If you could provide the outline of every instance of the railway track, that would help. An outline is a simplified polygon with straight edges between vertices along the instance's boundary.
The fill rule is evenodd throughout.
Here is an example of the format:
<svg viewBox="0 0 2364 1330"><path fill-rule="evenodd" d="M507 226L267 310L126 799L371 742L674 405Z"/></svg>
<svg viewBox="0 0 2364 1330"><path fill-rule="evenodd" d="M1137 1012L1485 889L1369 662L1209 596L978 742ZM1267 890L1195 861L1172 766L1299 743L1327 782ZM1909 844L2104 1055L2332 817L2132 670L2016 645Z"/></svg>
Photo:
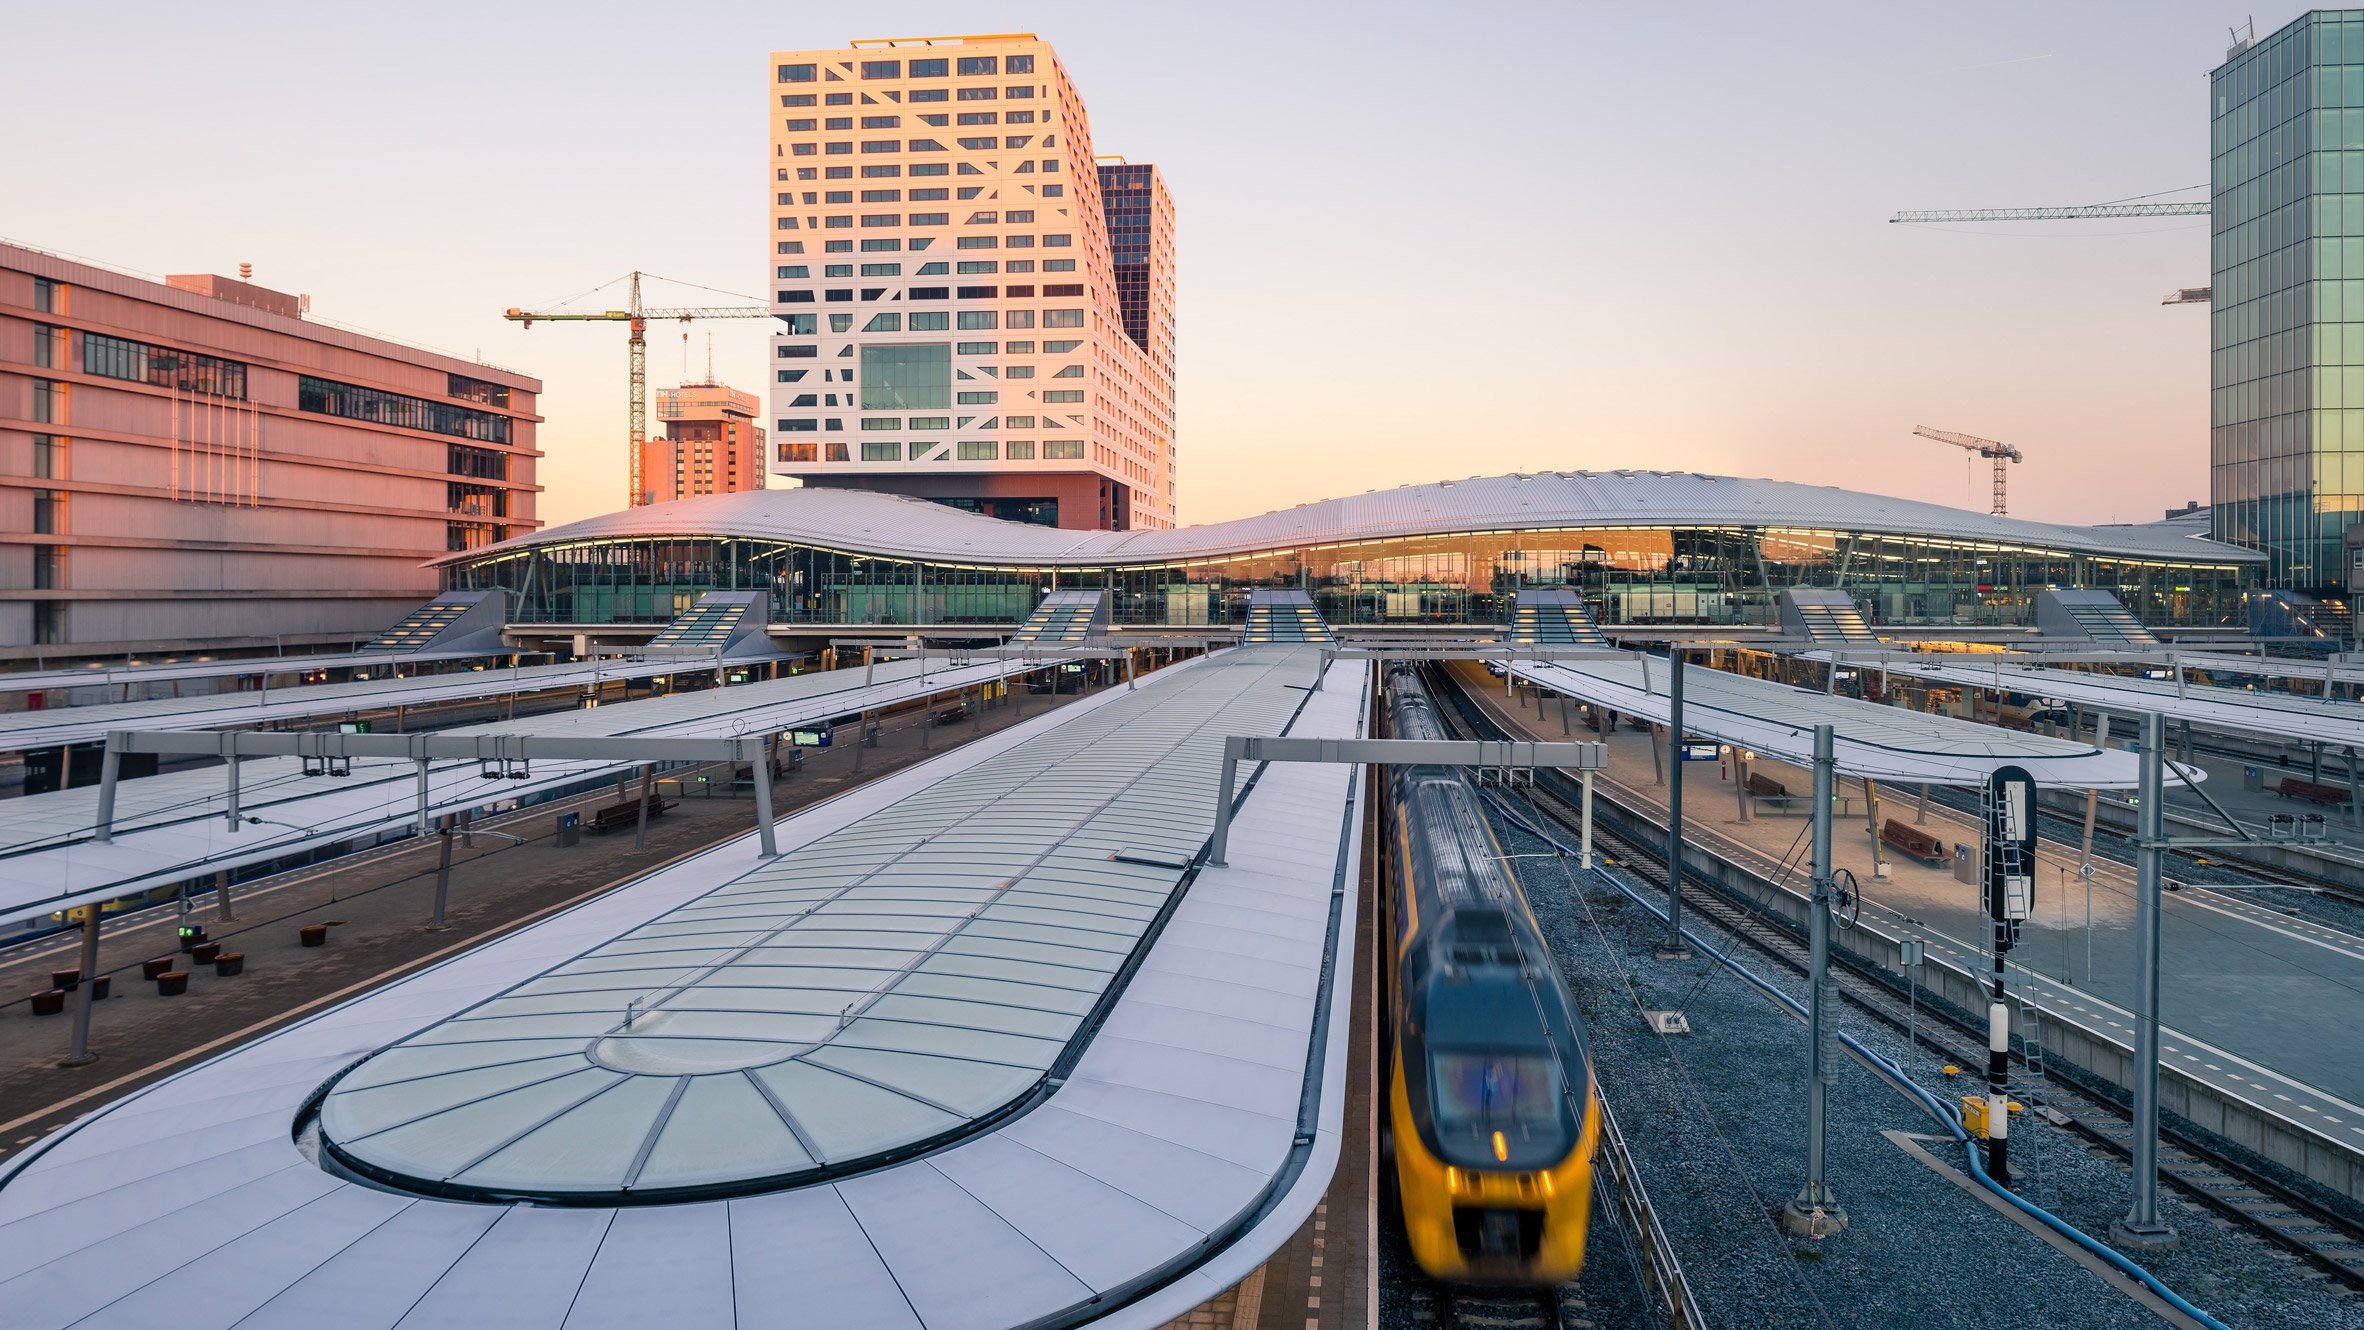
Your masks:
<svg viewBox="0 0 2364 1330"><path fill-rule="evenodd" d="M2208 1209L2242 1223L2351 1288L2364 1290L2364 1224L2164 1123L2157 1158L2162 1179ZM1957 1066L1985 1066L1984 1026L1930 999L1910 1004L1903 979L1854 958L1842 945L1832 948L1843 1000ZM2043 1095L2027 1094L2032 1110L2088 1143L2121 1159L2131 1158L2132 1123L2125 1109L2092 1089L2054 1074L2045 1066L2040 1046L2022 1042L2011 1055L2024 1076L2020 1087L2042 1086ZM1686 909L1801 977L1809 971L1806 939L1785 920L1715 884L1686 877ZM1595 820L1595 851L1662 891L1667 886L1662 846L1642 845ZM1536 783L1511 794L1526 801L1540 822L1573 835L1580 820L1573 784L1555 772L1541 772ZM1449 679L1446 721L1463 737L1502 738L1508 732ZM1615 791L1596 788L1596 802L1616 803Z"/></svg>

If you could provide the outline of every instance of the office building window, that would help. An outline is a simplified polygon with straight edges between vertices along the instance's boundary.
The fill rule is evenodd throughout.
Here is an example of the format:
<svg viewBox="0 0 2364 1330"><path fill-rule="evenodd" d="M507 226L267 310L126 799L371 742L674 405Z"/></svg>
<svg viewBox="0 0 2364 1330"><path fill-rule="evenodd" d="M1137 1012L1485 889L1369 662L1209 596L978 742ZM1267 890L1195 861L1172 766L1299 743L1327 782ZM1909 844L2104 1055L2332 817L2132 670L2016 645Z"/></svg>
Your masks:
<svg viewBox="0 0 2364 1330"><path fill-rule="evenodd" d="M1008 310L1005 326L1010 329L1029 329L1034 327L1035 317L1033 310Z"/></svg>
<svg viewBox="0 0 2364 1330"><path fill-rule="evenodd" d="M221 397L244 398L246 394L246 366L238 362L92 333L83 334L83 372L94 375Z"/></svg>
<svg viewBox="0 0 2364 1330"><path fill-rule="evenodd" d="M997 311L989 310L981 311L958 311L955 326L960 330L990 330L998 327Z"/></svg>
<svg viewBox="0 0 2364 1330"><path fill-rule="evenodd" d="M948 60L941 58L914 59L909 62L908 76L912 78L937 78L946 77L948 72Z"/></svg>
<svg viewBox="0 0 2364 1330"><path fill-rule="evenodd" d="M1050 309L1043 311L1042 327L1047 328L1080 328L1084 326L1084 311L1078 307L1073 309Z"/></svg>
<svg viewBox="0 0 2364 1330"><path fill-rule="evenodd" d="M31 436L32 446L32 474L34 478L69 480L69 440L54 435L36 434Z"/></svg>
<svg viewBox="0 0 2364 1330"><path fill-rule="evenodd" d="M909 429L914 430L942 430L951 428L951 418L947 416L914 416L909 419Z"/></svg>
<svg viewBox="0 0 2364 1330"><path fill-rule="evenodd" d="M1036 428L1036 419L1030 415L1011 415L1005 418L1005 428L1031 430Z"/></svg>
<svg viewBox="0 0 2364 1330"><path fill-rule="evenodd" d="M1003 72L1009 74L1028 74L1034 72L1036 58L1030 54L1015 54L1007 57L1004 63Z"/></svg>
<svg viewBox="0 0 2364 1330"><path fill-rule="evenodd" d="M506 386L455 374L448 374L447 396L492 406L505 408L510 405L510 389Z"/></svg>
<svg viewBox="0 0 2364 1330"><path fill-rule="evenodd" d="M961 391L956 394L956 402L960 405L980 405L993 404L998 401L998 393L994 391Z"/></svg>
<svg viewBox="0 0 2364 1330"><path fill-rule="evenodd" d="M36 277L33 281L33 308L39 312L63 312L61 296L65 288L63 284L51 279Z"/></svg>
<svg viewBox="0 0 2364 1330"><path fill-rule="evenodd" d="M907 326L909 331L950 331L950 315L944 311L913 311L907 317Z"/></svg>
<svg viewBox="0 0 2364 1330"><path fill-rule="evenodd" d="M861 460L868 462L901 460L901 444L891 442L865 442L860 445Z"/></svg>
<svg viewBox="0 0 2364 1330"><path fill-rule="evenodd" d="M1043 392L1043 399L1046 403L1063 404L1074 404L1083 402L1083 391L1076 389L1056 389Z"/></svg>
<svg viewBox="0 0 2364 1330"><path fill-rule="evenodd" d="M1048 440L1042 444L1042 454L1045 460L1079 460L1084 456L1082 440Z"/></svg>
<svg viewBox="0 0 2364 1330"><path fill-rule="evenodd" d="M959 58L957 72L963 76L992 75L999 73L998 58L994 56L967 56Z"/></svg>
<svg viewBox="0 0 2364 1330"><path fill-rule="evenodd" d="M1031 441L1012 441L1004 445L1006 458L1010 460L1033 460L1036 455L1036 445Z"/></svg>
<svg viewBox="0 0 2364 1330"><path fill-rule="evenodd" d="M34 491L32 503L32 534L63 534L67 532L68 495L62 491Z"/></svg>
<svg viewBox="0 0 2364 1330"><path fill-rule="evenodd" d="M901 60L875 60L860 62L860 74L863 79L896 79L901 77L902 64Z"/></svg>
<svg viewBox="0 0 2364 1330"><path fill-rule="evenodd" d="M982 442L964 441L957 445L957 460L970 461L995 460L998 455L997 445L989 441Z"/></svg>
<svg viewBox="0 0 2364 1330"><path fill-rule="evenodd" d="M951 347L943 343L915 343L911 344L865 344L860 347L860 405L864 410L945 408L951 405Z"/></svg>
<svg viewBox="0 0 2364 1330"><path fill-rule="evenodd" d="M809 63L802 64L783 64L778 67L778 81L785 83L812 82L817 80L817 65Z"/></svg>
<svg viewBox="0 0 2364 1330"><path fill-rule="evenodd" d="M1082 365L1072 364L1060 368L1051 378L1083 378L1084 371Z"/></svg>
<svg viewBox="0 0 2364 1330"><path fill-rule="evenodd" d="M35 379L32 385L32 418L36 421L46 423L63 423L65 413L66 386L54 381Z"/></svg>

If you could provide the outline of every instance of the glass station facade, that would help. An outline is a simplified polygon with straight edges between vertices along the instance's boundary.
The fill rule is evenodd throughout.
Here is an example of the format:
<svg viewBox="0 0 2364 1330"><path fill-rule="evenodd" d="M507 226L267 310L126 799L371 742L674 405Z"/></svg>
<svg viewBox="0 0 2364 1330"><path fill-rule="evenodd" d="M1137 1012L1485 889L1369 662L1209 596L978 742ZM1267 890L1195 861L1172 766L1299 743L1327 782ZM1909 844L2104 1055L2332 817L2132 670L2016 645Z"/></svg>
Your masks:
<svg viewBox="0 0 2364 1330"><path fill-rule="evenodd" d="M2174 561L1923 537L1780 528L1661 526L1545 529L1414 536L1298 546L1188 561L1052 567L906 560L774 540L722 536L617 538L521 546L445 566L447 589L509 591L514 622L592 625L667 622L709 590L769 590L774 624L1014 624L1051 589L1107 588L1118 625L1233 625L1243 619L1251 590L1306 589L1334 625L1409 627L1506 623L1509 597L1522 587L1577 589L1603 624L1776 625L1778 594L1790 586L1839 587L1850 593L1875 623L1901 626L1990 627L2032 625L2034 596L2049 586L2113 591L2142 621L2157 626L2243 626L2242 590L2255 581L2255 563Z"/></svg>

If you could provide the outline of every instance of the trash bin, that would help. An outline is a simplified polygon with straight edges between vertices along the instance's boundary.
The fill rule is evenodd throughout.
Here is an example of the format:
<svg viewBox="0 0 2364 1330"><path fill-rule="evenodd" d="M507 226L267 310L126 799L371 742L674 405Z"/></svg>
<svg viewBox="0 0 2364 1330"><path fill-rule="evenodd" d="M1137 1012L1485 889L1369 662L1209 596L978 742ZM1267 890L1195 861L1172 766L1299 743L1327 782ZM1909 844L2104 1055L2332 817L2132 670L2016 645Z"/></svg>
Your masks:
<svg viewBox="0 0 2364 1330"><path fill-rule="evenodd" d="M2263 788L2262 770L2259 766L2250 765L2243 768L2243 790L2253 792L2260 792Z"/></svg>
<svg viewBox="0 0 2364 1330"><path fill-rule="evenodd" d="M563 848L578 845L581 839L581 813L577 811L559 813L555 838L556 846Z"/></svg>
<svg viewBox="0 0 2364 1330"><path fill-rule="evenodd" d="M1970 845L1958 843L1954 846L1953 875L1958 882L1971 885L1978 885L1978 866L1976 858Z"/></svg>

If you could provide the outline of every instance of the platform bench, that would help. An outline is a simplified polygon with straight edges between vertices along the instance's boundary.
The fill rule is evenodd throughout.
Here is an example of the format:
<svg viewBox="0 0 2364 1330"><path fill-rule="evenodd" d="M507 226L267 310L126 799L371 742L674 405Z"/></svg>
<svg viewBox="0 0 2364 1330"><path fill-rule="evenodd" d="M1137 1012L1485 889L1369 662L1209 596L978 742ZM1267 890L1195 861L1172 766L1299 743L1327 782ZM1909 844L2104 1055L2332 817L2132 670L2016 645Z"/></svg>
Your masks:
<svg viewBox="0 0 2364 1330"><path fill-rule="evenodd" d="M594 814L593 825L595 830L602 833L638 824L641 805L637 799L603 806ZM652 820L662 816L665 811L675 806L673 801L652 797L647 804L648 817Z"/></svg>
<svg viewBox="0 0 2364 1330"><path fill-rule="evenodd" d="M1945 844L1933 835L1891 817L1884 822L1880 835L1881 842L1908 857L1933 865L1944 863L1949 856Z"/></svg>
<svg viewBox="0 0 2364 1330"><path fill-rule="evenodd" d="M2330 806L2343 806L2349 802L2349 794L2345 789L2308 780L2285 776L2279 779L2276 791L2280 796Z"/></svg>

